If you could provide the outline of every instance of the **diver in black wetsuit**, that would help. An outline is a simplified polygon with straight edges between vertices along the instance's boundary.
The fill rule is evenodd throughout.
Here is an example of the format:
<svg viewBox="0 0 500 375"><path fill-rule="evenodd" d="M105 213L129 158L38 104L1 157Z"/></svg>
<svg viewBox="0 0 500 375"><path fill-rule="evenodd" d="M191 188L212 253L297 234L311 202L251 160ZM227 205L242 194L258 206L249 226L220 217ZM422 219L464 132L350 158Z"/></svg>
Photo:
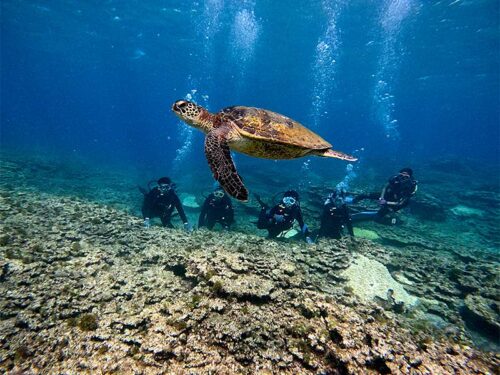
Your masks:
<svg viewBox="0 0 500 375"><path fill-rule="evenodd" d="M184 229L188 231L192 230L180 201L174 189L174 185L169 177L162 177L157 182L158 186L155 187L148 192L144 192L144 199L142 208L142 212L144 220L144 226L149 229L150 225L150 219L154 217L159 217L164 227L174 228L171 222L171 217L174 209L176 209L184 225Z"/></svg>
<svg viewBox="0 0 500 375"><path fill-rule="evenodd" d="M299 195L295 190L291 190L284 193L282 201L278 204L270 209L265 203L261 201L258 195L255 196L261 207L257 227L260 229L268 229L268 238L274 238L278 236L283 232L291 229L295 220L298 222L306 242L309 244L313 243L312 239L309 236L309 231L307 226L303 221L301 209L299 203Z"/></svg>
<svg viewBox="0 0 500 375"><path fill-rule="evenodd" d="M354 222L367 220L379 220L388 214L397 212L408 205L411 197L416 193L418 186L418 182L413 177L413 172L411 168L404 168L399 171L398 175L392 176L384 187L381 193L373 192L375 193L363 194L359 195L353 199L353 204L364 199L378 200L379 205L381 206L379 210L374 210L357 213L352 215L352 219ZM394 217L391 221L394 225L396 221Z"/></svg>
<svg viewBox="0 0 500 375"><path fill-rule="evenodd" d="M198 228L205 226L211 230L216 223L220 223L224 230L229 230L230 225L234 222L234 212L231 200L221 186L217 186L215 190L206 198L199 217Z"/></svg>
<svg viewBox="0 0 500 375"><path fill-rule="evenodd" d="M330 193L324 204L319 232L319 237L327 237L337 239L341 239L344 229L346 229L350 236L354 237L352 222L348 207L344 199L345 198L344 193L335 191L337 192Z"/></svg>

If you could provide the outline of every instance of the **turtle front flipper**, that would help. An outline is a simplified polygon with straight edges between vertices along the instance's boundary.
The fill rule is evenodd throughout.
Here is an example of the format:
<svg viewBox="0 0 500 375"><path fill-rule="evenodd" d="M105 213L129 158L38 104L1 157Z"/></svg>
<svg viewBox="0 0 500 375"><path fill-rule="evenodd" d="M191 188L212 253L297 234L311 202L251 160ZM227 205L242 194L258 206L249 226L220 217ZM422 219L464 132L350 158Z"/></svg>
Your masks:
<svg viewBox="0 0 500 375"><path fill-rule="evenodd" d="M230 153L230 149L227 142L227 136L230 129L223 127L219 127L209 132L206 137L205 142L205 154L214 177L221 185L228 194L241 201L248 201L248 192L243 183L241 178L237 172Z"/></svg>

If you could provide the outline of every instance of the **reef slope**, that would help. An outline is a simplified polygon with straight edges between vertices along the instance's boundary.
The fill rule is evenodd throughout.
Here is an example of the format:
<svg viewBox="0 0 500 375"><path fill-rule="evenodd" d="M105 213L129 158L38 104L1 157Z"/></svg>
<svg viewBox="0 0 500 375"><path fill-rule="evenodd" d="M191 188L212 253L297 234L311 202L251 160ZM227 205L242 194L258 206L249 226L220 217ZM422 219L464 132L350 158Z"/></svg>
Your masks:
<svg viewBox="0 0 500 375"><path fill-rule="evenodd" d="M1 230L0 337L1 368L12 373L215 373L337 373L452 374L493 373L499 359L471 348L465 336L456 332L438 337L422 327L412 327L413 320L373 303L362 303L346 288L341 273L349 264L354 252L381 259L386 251L381 246L362 240L357 243L329 241L307 248L301 244L279 243L244 234L198 231L190 235L181 231L156 228L144 230L139 219L121 211L85 201L16 190L2 190L0 194Z"/></svg>

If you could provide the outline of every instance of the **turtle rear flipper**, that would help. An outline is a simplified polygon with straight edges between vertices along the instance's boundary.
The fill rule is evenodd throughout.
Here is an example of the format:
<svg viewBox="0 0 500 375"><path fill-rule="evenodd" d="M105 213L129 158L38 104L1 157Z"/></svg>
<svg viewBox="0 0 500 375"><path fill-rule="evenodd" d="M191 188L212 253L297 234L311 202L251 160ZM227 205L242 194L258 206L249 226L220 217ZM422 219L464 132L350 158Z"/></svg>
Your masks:
<svg viewBox="0 0 500 375"><path fill-rule="evenodd" d="M355 157L342 152L330 149L326 149L328 150L323 150L316 152L314 152L314 154L322 157L328 157L335 158L343 160L355 162L359 159Z"/></svg>
<svg viewBox="0 0 500 375"><path fill-rule="evenodd" d="M237 172L230 153L230 149L227 143L227 137L229 129L224 127L220 127L213 130L208 133L205 140L205 154L214 177L221 185L228 194L241 201L248 201L248 192L243 183L241 178Z"/></svg>

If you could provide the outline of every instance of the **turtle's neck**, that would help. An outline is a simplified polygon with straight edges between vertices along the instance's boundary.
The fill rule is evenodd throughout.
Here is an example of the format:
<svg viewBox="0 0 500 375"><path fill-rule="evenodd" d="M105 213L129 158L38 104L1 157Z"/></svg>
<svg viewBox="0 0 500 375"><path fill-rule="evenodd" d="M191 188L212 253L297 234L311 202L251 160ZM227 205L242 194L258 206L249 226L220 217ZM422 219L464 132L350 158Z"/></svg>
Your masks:
<svg viewBox="0 0 500 375"><path fill-rule="evenodd" d="M198 125L199 129L203 131L205 133L207 133L213 129L219 118L215 115L206 110L203 110L199 118L200 119Z"/></svg>

